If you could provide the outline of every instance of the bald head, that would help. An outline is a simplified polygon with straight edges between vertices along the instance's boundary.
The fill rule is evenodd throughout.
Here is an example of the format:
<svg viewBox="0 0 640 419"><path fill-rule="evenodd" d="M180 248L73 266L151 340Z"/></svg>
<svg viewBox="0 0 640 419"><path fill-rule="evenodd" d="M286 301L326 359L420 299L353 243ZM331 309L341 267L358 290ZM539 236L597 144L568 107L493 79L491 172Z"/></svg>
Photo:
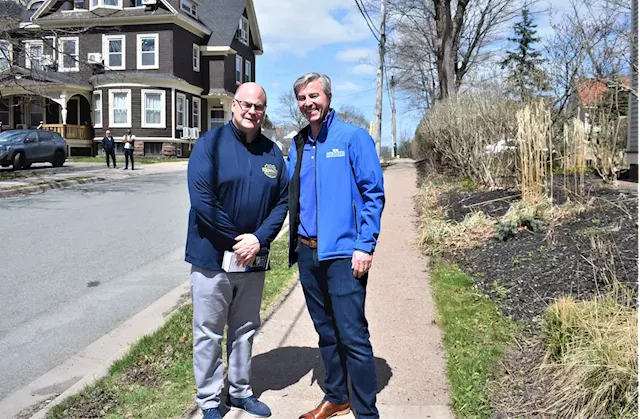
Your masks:
<svg viewBox="0 0 640 419"><path fill-rule="evenodd" d="M250 101L254 103L253 101L245 98L245 97L258 98L262 104L266 106L267 102L267 97L265 89L257 83L253 82L246 82L239 86L236 91L234 98L238 100L245 100Z"/></svg>

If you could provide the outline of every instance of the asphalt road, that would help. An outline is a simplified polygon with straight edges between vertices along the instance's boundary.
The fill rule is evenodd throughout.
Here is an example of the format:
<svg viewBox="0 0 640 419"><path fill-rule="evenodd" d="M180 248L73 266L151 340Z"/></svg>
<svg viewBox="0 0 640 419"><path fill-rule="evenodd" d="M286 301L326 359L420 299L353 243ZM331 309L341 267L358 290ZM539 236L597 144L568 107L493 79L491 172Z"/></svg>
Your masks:
<svg viewBox="0 0 640 419"><path fill-rule="evenodd" d="M183 260L189 205L185 171L168 174L144 176L122 181L54 191L25 197L0 199L0 400L32 381L103 335L187 279L190 267Z"/></svg>

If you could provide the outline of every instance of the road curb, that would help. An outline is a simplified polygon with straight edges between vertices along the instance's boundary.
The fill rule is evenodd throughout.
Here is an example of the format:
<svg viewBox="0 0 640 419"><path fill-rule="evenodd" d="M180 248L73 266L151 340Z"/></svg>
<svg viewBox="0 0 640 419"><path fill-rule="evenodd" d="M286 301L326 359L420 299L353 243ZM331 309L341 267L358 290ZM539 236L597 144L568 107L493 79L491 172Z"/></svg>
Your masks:
<svg viewBox="0 0 640 419"><path fill-rule="evenodd" d="M62 189L78 185L96 183L110 180L103 177L88 177L88 178L69 180L51 181L40 184L1 190L0 191L0 198L5 198L10 197L21 196L29 194L43 192L56 189Z"/></svg>

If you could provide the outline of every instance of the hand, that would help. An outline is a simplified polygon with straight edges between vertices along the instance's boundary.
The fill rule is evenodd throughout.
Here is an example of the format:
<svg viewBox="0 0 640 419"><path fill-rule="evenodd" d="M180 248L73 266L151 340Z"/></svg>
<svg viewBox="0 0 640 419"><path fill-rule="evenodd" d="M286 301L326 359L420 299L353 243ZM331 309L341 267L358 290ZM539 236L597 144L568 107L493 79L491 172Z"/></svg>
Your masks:
<svg viewBox="0 0 640 419"><path fill-rule="evenodd" d="M361 251L356 250L353 254L352 259L352 267L353 273L356 278L360 278L368 272L371 267L372 263L372 255Z"/></svg>
<svg viewBox="0 0 640 419"><path fill-rule="evenodd" d="M243 234L236 237L235 240L238 242L232 247L236 255L236 262L241 266L246 266L254 262L256 256L260 249L260 245L259 241L255 235L251 234Z"/></svg>

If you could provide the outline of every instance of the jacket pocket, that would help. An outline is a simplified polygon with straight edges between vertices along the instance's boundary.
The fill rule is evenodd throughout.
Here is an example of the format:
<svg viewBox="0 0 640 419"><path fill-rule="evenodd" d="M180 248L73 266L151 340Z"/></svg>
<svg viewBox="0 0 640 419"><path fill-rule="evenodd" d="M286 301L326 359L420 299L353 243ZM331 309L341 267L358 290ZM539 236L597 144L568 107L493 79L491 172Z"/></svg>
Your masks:
<svg viewBox="0 0 640 419"><path fill-rule="evenodd" d="M355 229L356 231L356 240L358 239L359 235L357 218L357 214L356 205L355 201L352 201L353 212Z"/></svg>

